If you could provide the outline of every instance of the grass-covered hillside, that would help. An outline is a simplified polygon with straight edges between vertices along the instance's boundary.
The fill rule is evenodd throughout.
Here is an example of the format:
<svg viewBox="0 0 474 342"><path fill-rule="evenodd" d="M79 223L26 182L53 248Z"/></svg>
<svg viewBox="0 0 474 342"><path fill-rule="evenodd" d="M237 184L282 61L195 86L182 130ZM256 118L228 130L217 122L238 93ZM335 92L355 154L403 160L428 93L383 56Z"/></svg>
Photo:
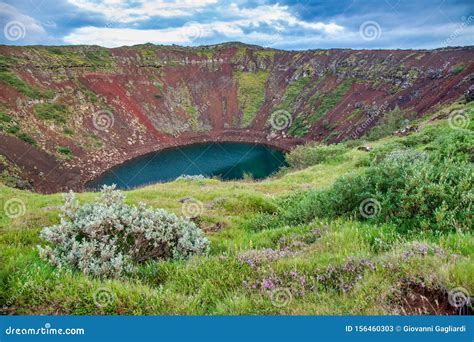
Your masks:
<svg viewBox="0 0 474 342"><path fill-rule="evenodd" d="M163 258L156 260L136 261L127 270L102 276L85 275L79 267L57 267L39 256L37 245L54 247L54 241L47 242L40 237L41 229L58 224L62 194L44 195L15 189L0 185L0 306L5 314L170 314L242 315L248 314L453 314L470 312L468 308L457 305L455 299L468 298L474 291L474 254L473 217L474 105L456 103L432 113L418 122L421 131L398 137L391 135L375 141L356 140L334 145L311 144L299 147L287 154L288 168L261 182L249 180L226 182L215 179L187 178L125 192L126 203L134 206L143 201L148 207L162 208L179 216L187 215L203 231L210 242L208 251L186 258ZM81 193L76 195L81 204L92 202L99 194ZM248 105L248 116L255 111Z"/></svg>

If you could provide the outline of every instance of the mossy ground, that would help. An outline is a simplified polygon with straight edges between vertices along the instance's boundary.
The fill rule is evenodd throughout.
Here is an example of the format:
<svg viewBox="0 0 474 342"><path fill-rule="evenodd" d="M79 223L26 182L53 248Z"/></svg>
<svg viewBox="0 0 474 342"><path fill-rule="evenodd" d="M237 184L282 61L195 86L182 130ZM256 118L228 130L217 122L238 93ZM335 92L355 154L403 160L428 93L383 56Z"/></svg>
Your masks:
<svg viewBox="0 0 474 342"><path fill-rule="evenodd" d="M110 280L94 279L73 271L56 269L39 258L35 245L42 244L39 233L42 228L57 223L62 194L44 195L17 190L0 185L0 282L0 303L6 313L23 314L318 314L368 314L437 313L431 309L440 298L427 298L426 307L408 308L407 293L421 287L446 296L450 289L461 287L472 293L474 289L474 238L471 231L435 233L427 231L402 232L393 223L376 224L345 217L331 220L319 219L303 224L256 231L245 220L261 212L273 212L275 198L299 190L328 187L339 177L350 172L363 172L367 153L350 147L342 157L300 170L284 170L274 177L258 182L248 180L225 182L216 179L184 180L150 186L125 192L128 203L143 202L152 207L161 207L182 216L182 198L191 197L200 203L202 210L197 222L211 239L211 253L185 261L170 261L147 264L126 278ZM246 251L270 248L281 253L287 245L300 246L291 253L251 266L238 257ZM269 279L276 281L291 293L290 299L280 306L262 284ZM9 217L5 214L6 202L13 199L24 204L24 215ZM370 144L374 148L395 143L398 138L388 137ZM97 193L82 193L77 196L82 203L92 201ZM106 303L98 302L97 295L101 291L107 294ZM450 129L445 121L442 129Z"/></svg>

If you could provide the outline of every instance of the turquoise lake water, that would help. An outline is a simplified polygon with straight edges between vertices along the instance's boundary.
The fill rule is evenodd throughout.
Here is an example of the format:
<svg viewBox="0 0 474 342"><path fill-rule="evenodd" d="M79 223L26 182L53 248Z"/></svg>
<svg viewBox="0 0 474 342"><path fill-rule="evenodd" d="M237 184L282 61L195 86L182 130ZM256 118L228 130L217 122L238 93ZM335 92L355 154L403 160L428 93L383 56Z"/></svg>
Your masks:
<svg viewBox="0 0 474 342"><path fill-rule="evenodd" d="M154 183L171 181L182 175L201 175L209 177L216 176L224 180L234 180L243 178L245 174L251 175L254 179L261 179L267 177L284 165L284 154L280 151L258 144L230 143L205 143L169 149L144 155L128 161L107 171L87 185L88 188L98 188L103 185L116 184L118 188L127 189Z"/></svg>

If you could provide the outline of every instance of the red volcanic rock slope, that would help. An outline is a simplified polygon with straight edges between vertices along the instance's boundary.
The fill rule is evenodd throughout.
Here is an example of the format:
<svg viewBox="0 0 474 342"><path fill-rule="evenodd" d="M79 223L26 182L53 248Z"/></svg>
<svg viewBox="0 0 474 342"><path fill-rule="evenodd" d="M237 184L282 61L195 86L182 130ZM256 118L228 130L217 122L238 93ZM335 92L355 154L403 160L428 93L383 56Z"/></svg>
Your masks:
<svg viewBox="0 0 474 342"><path fill-rule="evenodd" d="M0 167L29 182L37 191L50 192L72 189L80 190L86 182L112 166L139 155L173 146L209 141L237 141L262 143L284 149L309 141L337 142L363 136L385 115L398 106L411 117L423 115L438 105L458 100L474 81L474 51L473 47L432 50L343 50L282 51L235 43L192 48L146 45L108 49L95 46L29 47L0 46Z"/></svg>

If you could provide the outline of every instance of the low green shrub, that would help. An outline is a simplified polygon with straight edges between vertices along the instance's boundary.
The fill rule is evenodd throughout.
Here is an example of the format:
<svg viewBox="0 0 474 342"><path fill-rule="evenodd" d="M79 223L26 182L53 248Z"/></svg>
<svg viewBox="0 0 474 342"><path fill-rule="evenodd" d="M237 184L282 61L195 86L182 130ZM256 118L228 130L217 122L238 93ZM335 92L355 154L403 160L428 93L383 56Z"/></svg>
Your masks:
<svg viewBox="0 0 474 342"><path fill-rule="evenodd" d="M20 133L16 136L21 140L31 145L36 145L36 142L32 137L25 133Z"/></svg>
<svg viewBox="0 0 474 342"><path fill-rule="evenodd" d="M260 214L253 217L247 225L254 230L268 229L288 225L307 223L316 218L350 217L360 220L368 220L379 223L390 222L396 224L400 231L422 230L439 231L467 230L471 229L473 217L474 181L474 167L471 163L458 162L452 159L437 159L425 152L409 149L392 151L380 160L375 159L360 175L354 173L341 177L328 189L294 193L276 201L279 207L277 214L269 215Z"/></svg>
<svg viewBox="0 0 474 342"><path fill-rule="evenodd" d="M73 130L68 128L64 128L63 131L64 134L68 136L72 136L74 135L74 131Z"/></svg>
<svg viewBox="0 0 474 342"><path fill-rule="evenodd" d="M58 147L57 150L59 153L67 156L72 156L72 150L71 152L70 148L66 147Z"/></svg>
<svg viewBox="0 0 474 342"><path fill-rule="evenodd" d="M61 221L58 225L43 229L40 236L51 244L44 247L38 246L40 255L52 264L58 267L68 267L82 271L86 275L109 277L117 277L133 270L136 265L149 261L163 259L186 259L193 255L207 253L209 242L200 229L192 222L179 218L175 215L164 210L147 208L143 205L136 206L126 205L122 191L115 190L115 186L104 186L99 197L92 203L79 207L72 192L65 196L65 203L62 209Z"/></svg>
<svg viewBox="0 0 474 342"><path fill-rule="evenodd" d="M443 134L438 134L424 149L431 151L431 158L435 160L442 160L447 159L464 162L474 162L474 132L469 133L458 130L454 130L446 127L447 131Z"/></svg>
<svg viewBox="0 0 474 342"><path fill-rule="evenodd" d="M450 69L451 74L456 75L464 71L465 69L465 65L462 63L460 63L455 65Z"/></svg>
<svg viewBox="0 0 474 342"><path fill-rule="evenodd" d="M5 113L4 112L0 112L0 121L2 122L9 123L13 121L11 117Z"/></svg>
<svg viewBox="0 0 474 342"><path fill-rule="evenodd" d="M390 142L376 146L370 151L369 156L370 160L373 162L377 162L382 160L388 155L394 151L399 151L404 150L407 148L400 142L396 141L392 141Z"/></svg>
<svg viewBox="0 0 474 342"><path fill-rule="evenodd" d="M7 133L15 135L20 131L20 127L16 125L15 125L8 127L6 131Z"/></svg>
<svg viewBox="0 0 474 342"><path fill-rule="evenodd" d="M358 147L366 144L367 142L361 139L356 139L354 140L348 140L344 141L345 146L350 149Z"/></svg>
<svg viewBox="0 0 474 342"><path fill-rule="evenodd" d="M305 145L299 146L294 149L286 155L286 160L290 167L299 169L323 163L343 161L343 155L348 149L342 144L324 145L316 143L310 143Z"/></svg>
<svg viewBox="0 0 474 342"><path fill-rule="evenodd" d="M333 216L350 215L361 219L365 217L378 222L390 221L396 224L403 230L423 230L444 231L469 229L472 223L473 171L472 165L465 163L457 163L451 160L432 162L427 154L410 150L405 151L394 151L381 161L366 169L365 174L345 177L338 180L326 194L325 198L330 204L323 210ZM368 214L363 206L364 201L368 201Z"/></svg>

